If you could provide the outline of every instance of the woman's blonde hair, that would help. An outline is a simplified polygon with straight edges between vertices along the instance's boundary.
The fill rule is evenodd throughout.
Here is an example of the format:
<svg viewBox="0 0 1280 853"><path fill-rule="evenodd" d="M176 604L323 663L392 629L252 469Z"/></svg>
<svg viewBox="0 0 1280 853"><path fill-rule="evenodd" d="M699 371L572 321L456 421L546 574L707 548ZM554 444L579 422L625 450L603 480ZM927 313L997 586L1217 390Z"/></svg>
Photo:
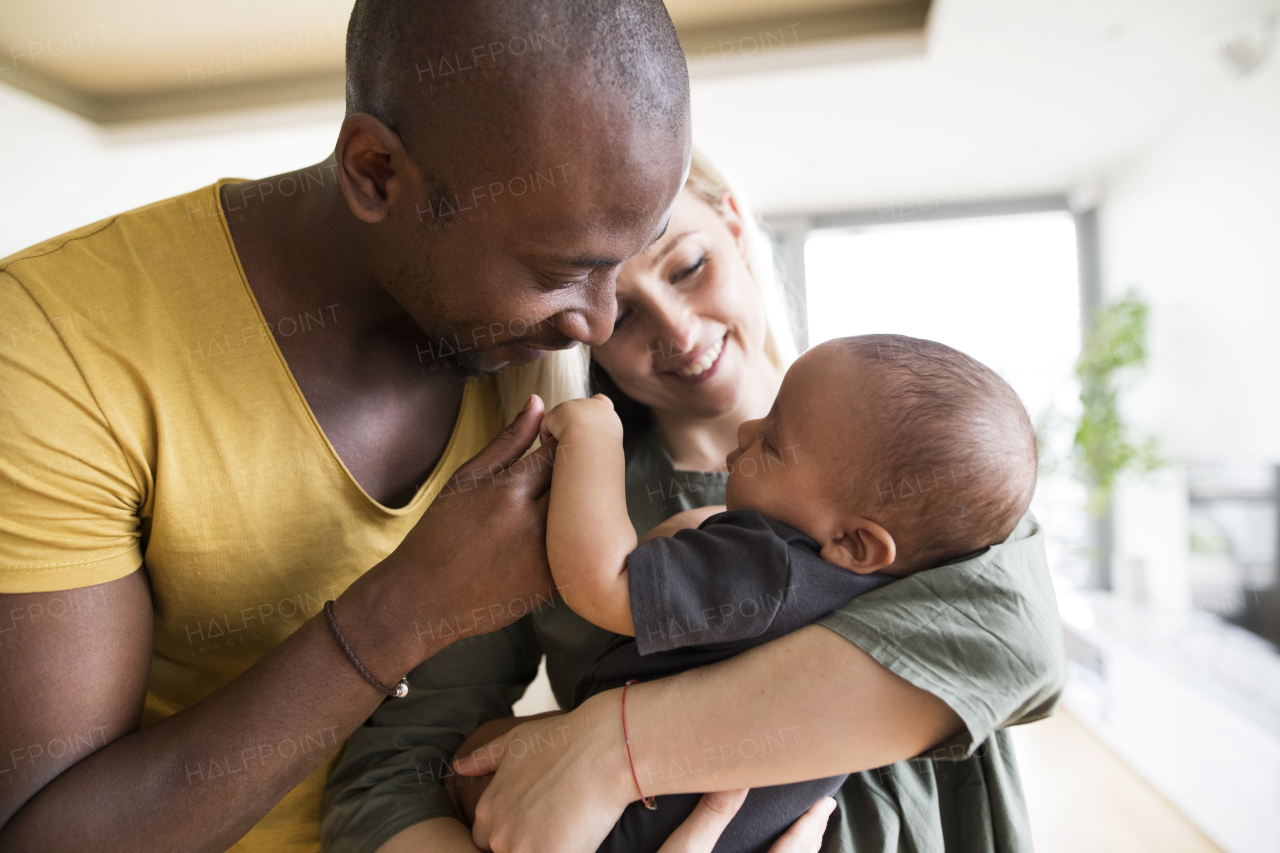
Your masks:
<svg viewBox="0 0 1280 853"><path fill-rule="evenodd" d="M721 215L725 214L725 191L734 197L742 223L746 267L759 292L766 321L765 354L781 371L785 371L798 355L787 301L775 271L770 241L760 227L739 191L700 148L695 145L689 175L684 188ZM504 423L512 422L531 393L537 393L545 402L548 410L562 401L586 396L589 392L590 349L584 345L552 352L535 362L508 367L497 376L497 386Z"/></svg>

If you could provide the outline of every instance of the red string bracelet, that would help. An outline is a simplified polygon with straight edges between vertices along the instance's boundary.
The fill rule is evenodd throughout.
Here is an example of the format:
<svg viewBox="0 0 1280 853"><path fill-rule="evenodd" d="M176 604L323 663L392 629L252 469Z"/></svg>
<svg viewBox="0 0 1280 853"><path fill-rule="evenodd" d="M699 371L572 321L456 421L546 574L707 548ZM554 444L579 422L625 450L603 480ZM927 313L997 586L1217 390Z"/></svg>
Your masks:
<svg viewBox="0 0 1280 853"><path fill-rule="evenodd" d="M646 798L643 793L637 776L631 751L629 737L627 732L625 703L627 686L640 682L633 679L624 683L622 690L622 724L626 748L629 762L634 781L641 800L647 809L656 811L656 798L652 797Z"/></svg>

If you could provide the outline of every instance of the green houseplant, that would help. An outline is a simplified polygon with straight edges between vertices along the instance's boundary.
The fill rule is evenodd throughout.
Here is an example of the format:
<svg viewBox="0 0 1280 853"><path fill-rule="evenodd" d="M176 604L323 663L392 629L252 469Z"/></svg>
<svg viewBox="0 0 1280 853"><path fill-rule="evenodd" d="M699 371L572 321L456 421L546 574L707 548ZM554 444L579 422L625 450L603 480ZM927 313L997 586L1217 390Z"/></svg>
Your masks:
<svg viewBox="0 0 1280 853"><path fill-rule="evenodd" d="M1080 357L1075 370L1081 389L1082 410L1074 438L1077 463L1089 491L1088 502L1090 513L1098 519L1109 509L1116 478L1124 471L1148 473L1164 464L1156 453L1155 440L1150 438L1140 442L1132 438L1129 429L1122 419L1118 404L1118 394L1126 380L1130 380L1145 364L1148 305L1131 289L1124 297L1099 309L1086 331Z"/></svg>

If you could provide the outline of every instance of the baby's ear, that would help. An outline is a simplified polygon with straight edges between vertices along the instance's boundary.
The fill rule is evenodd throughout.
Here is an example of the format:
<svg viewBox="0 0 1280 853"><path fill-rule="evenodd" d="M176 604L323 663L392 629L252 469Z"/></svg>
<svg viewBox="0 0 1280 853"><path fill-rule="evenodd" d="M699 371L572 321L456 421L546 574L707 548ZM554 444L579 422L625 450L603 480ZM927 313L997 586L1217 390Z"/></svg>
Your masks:
<svg viewBox="0 0 1280 853"><path fill-rule="evenodd" d="M868 519L858 518L847 523L843 531L822 546L820 556L824 559L860 574L869 574L889 566L896 558L896 544L892 536L880 525Z"/></svg>

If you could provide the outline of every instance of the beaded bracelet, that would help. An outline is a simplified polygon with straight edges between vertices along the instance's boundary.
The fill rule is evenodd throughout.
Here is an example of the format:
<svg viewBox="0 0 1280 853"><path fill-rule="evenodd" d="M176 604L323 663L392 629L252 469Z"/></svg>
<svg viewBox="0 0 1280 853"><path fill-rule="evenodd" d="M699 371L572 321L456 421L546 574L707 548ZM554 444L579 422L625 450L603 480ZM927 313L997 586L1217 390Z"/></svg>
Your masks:
<svg viewBox="0 0 1280 853"><path fill-rule="evenodd" d="M364 678L373 686L385 695L398 698L402 698L407 695L409 688L407 678L402 678L394 688L384 684L375 677L368 670L359 660L344 638L337 624L333 610L334 600L329 600L324 603L323 609L331 632L350 661Z"/></svg>

